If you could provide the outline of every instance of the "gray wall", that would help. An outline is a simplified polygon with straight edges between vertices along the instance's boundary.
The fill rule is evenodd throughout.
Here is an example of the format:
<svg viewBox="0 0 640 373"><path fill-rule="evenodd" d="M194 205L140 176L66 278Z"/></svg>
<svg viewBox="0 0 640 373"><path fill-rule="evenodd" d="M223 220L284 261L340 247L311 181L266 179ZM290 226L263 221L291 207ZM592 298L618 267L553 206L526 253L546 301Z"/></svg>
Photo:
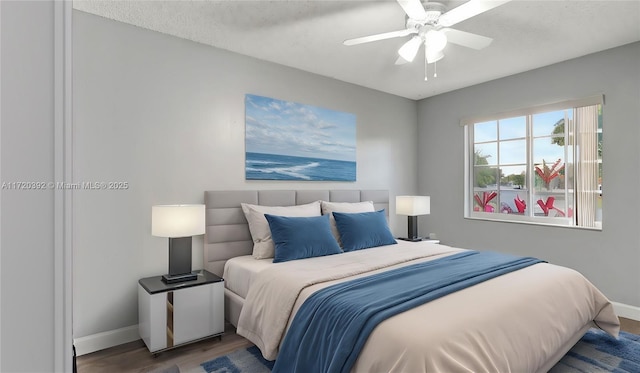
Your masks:
<svg viewBox="0 0 640 373"><path fill-rule="evenodd" d="M0 372L50 372L54 370L54 191L49 189L40 191L2 189L1 194L1 228L0 293L1 311ZM51 181L54 177L54 50L53 46L54 16L54 2L20 2L0 1L1 89L0 170L3 182L38 181Z"/></svg>
<svg viewBox="0 0 640 373"><path fill-rule="evenodd" d="M128 181L131 187L124 191L76 191L74 199L74 338L137 324L137 279L167 272L167 240L150 235L150 211L153 204L202 202L204 190L251 189L276 189L377 188L390 190L390 194L416 193L417 102L228 52L80 12L74 10L74 178L78 181ZM278 182L247 182L244 178L244 96L246 92L353 113L357 116L357 179L356 183ZM202 237L194 240L194 269L202 266ZM392 228L398 233L406 231L406 219L398 219L391 213Z"/></svg>
<svg viewBox="0 0 640 373"><path fill-rule="evenodd" d="M568 266L581 272L602 290L611 300L640 307L640 206L635 189L640 183L640 156L638 143L640 139L640 42L621 47L422 100L418 103L419 163L419 192L431 196L431 215L422 220L422 231L437 232L440 239L451 245L479 249L488 249L540 257L553 263ZM472 220L463 219L464 175L464 163L463 128L459 126L460 119L466 116L495 113L542 104L590 96L595 94L605 94L603 137L603 231L597 231Z"/></svg>

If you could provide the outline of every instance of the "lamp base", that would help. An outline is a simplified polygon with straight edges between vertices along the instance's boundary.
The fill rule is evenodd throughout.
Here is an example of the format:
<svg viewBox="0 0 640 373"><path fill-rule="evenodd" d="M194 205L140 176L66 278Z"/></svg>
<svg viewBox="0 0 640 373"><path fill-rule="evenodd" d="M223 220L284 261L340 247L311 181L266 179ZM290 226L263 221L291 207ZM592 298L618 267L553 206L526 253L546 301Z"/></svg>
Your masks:
<svg viewBox="0 0 640 373"><path fill-rule="evenodd" d="M193 273L187 273L185 274L171 275L167 274L162 276L163 283L164 282L169 284L173 283L176 283L195 280L197 279L198 275Z"/></svg>
<svg viewBox="0 0 640 373"><path fill-rule="evenodd" d="M398 237L397 239L403 240L406 241L414 242L418 242L423 240L423 238L421 237L410 238Z"/></svg>

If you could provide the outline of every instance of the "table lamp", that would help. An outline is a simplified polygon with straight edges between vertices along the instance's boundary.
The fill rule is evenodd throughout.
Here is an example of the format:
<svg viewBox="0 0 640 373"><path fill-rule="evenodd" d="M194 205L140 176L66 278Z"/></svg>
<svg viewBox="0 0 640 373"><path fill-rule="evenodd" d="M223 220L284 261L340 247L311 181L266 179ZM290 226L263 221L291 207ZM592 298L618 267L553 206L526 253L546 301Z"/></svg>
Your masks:
<svg viewBox="0 0 640 373"><path fill-rule="evenodd" d="M163 280L167 283L173 283L193 280L197 278L196 274L192 273L191 267L192 261L192 236L197 235L205 234L205 205L157 205L152 207L152 235L160 237L169 237L169 273L163 276Z"/></svg>
<svg viewBox="0 0 640 373"><path fill-rule="evenodd" d="M406 238L399 237L399 239L415 242L423 240L418 235L417 216L430 214L430 196L396 196L396 214L401 215L408 215L408 237Z"/></svg>

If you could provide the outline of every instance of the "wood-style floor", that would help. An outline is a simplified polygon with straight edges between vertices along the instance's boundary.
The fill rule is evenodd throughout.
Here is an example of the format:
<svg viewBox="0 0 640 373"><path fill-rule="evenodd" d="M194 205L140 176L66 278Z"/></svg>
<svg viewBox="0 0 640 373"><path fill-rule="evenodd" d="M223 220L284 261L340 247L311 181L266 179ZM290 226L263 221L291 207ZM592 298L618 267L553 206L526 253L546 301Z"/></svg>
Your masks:
<svg viewBox="0 0 640 373"><path fill-rule="evenodd" d="M621 326L621 330L627 332L640 335L640 321L637 321L619 317L620 322Z"/></svg>
<svg viewBox="0 0 640 373"><path fill-rule="evenodd" d="M149 351L143 341L139 340L89 354L77 357L77 365L79 373L148 372L177 365L182 373L196 368L201 363L226 354L241 348L245 348L253 345L251 342L235 333L235 329L232 325L227 323L225 327L225 335L221 338L212 338L179 347L175 349L163 352L154 357Z"/></svg>
<svg viewBox="0 0 640 373"><path fill-rule="evenodd" d="M235 333L233 326L227 324L223 339L214 338L183 346L176 349L164 352L154 358L141 340L136 341L100 351L77 357L78 373L146 372L177 365L182 373L198 367L201 363L229 353L237 349L249 347L252 343ZM623 318L620 318L622 330L634 334L640 334L640 322Z"/></svg>

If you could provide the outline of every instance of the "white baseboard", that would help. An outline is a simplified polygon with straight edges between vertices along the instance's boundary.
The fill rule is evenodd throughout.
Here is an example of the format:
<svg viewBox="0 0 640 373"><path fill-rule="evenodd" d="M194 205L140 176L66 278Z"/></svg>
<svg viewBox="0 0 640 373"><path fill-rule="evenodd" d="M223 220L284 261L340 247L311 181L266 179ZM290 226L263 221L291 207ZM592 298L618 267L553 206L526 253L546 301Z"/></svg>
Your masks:
<svg viewBox="0 0 640 373"><path fill-rule="evenodd" d="M115 346L140 339L138 331L138 325L134 325L114 330L91 335L74 339L74 343L76 350L76 355L79 356Z"/></svg>
<svg viewBox="0 0 640 373"><path fill-rule="evenodd" d="M612 302L615 311L618 316L638 321L640 321L640 307L633 306L620 303L616 302Z"/></svg>

